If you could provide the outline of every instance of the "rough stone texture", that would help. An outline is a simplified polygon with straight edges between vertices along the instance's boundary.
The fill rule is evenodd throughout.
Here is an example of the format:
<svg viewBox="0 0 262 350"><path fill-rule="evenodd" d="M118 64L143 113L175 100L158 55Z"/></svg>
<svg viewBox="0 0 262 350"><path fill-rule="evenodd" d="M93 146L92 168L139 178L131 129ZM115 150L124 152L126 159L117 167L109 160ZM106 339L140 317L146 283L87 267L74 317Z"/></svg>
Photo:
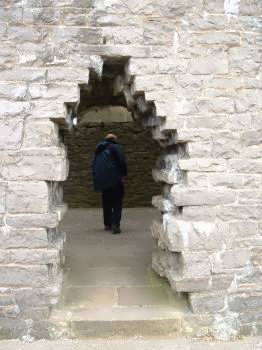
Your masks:
<svg viewBox="0 0 262 350"><path fill-rule="evenodd" d="M152 138L149 130L145 129L137 123L112 123L101 125L92 123L87 126L80 124L78 128L72 133L68 132L64 134L64 142L68 149L68 155L70 166L69 176L64 187L64 200L71 207L79 208L92 207L100 207L101 203L101 194L94 191L91 170L91 165L94 154L95 145L108 133L113 131L119 137L119 141L123 147L128 164L128 179L125 188L126 193L124 203L124 207L138 207L151 206L152 196L161 193L161 186L152 179L152 170L161 151L159 146Z"/></svg>
<svg viewBox="0 0 262 350"><path fill-rule="evenodd" d="M159 141L167 153L154 172L154 177L164 183L162 198L158 197L154 202L164 214L163 225L154 225L154 235L158 242L159 250L153 258L153 266L162 275L168 278L173 288L188 293L194 310L210 311L216 318L211 333L217 337L226 338L240 334L255 334L262 331L259 304L262 294L261 271L261 225L262 208L260 191L262 174L261 147L261 19L262 9L260 0L222 1L213 0L163 1L70 1L1 1L0 18L1 47L0 54L0 210L1 236L7 237L3 244L0 289L27 285L34 293L46 283L50 288L45 300L48 307L56 302L51 291L54 287L58 296L61 279L60 262L52 256L54 248L58 253L62 248L62 236L55 228L61 218L61 197L59 187L53 183L67 179L68 169L66 152L59 138L57 122L61 128L71 124L79 99L79 83L82 87L94 82L94 72L101 75L102 61L126 65L121 72L124 77L123 91L128 109L138 118L153 129L153 138ZM14 337L28 333L28 318L32 318L32 309L13 295L9 302L4 290L0 302L11 304L1 312L4 335ZM10 186L19 187L22 182L50 182L49 207L41 195L36 200L33 187L13 192L10 199ZM17 248L38 250L38 233L44 236L42 252L33 252L31 262L18 255L16 263L9 263L13 253L14 237L18 235ZM225 304L223 310L214 308L217 288L221 289L216 303L225 295ZM41 315L47 318L46 310L38 310L33 318ZM32 231L32 247L28 246L28 235ZM44 234L48 228L48 245ZM15 195L19 205L15 208Z"/></svg>

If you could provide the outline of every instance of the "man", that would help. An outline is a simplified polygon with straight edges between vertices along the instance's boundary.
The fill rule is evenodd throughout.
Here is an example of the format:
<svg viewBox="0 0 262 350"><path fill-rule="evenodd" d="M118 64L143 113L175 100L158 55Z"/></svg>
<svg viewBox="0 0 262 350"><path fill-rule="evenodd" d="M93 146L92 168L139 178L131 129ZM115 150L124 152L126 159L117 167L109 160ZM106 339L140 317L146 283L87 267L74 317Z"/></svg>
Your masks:
<svg viewBox="0 0 262 350"><path fill-rule="evenodd" d="M127 175L127 167L125 157L121 148L117 141L117 136L113 134L108 134L103 141L99 142L96 147L95 156L92 165L93 178L95 189L102 192L103 213L105 230L111 230L115 234L121 233L120 224L122 213L122 205L124 194L124 182Z"/></svg>

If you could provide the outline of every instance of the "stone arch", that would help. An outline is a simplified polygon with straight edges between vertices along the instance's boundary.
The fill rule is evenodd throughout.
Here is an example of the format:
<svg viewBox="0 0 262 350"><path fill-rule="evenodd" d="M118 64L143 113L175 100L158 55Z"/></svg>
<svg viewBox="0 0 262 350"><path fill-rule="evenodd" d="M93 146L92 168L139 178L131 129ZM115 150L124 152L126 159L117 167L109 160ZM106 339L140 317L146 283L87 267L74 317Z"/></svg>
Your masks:
<svg viewBox="0 0 262 350"><path fill-rule="evenodd" d="M188 228L190 224L180 219L183 209L183 202L174 196L174 192L182 193L186 186L186 171L180 167L179 161L188 159L186 140L178 138L177 125L168 121L165 115L166 106L170 103L170 97L166 100L154 93L156 79L146 82L135 59L128 57L108 57L101 58L104 65L121 67L121 71L116 73L113 85L115 96L123 96L128 110L132 112L134 119L139 121L151 129L153 138L161 145L163 152L152 172L153 177L155 181L162 183L163 187L162 195L153 197L152 202L162 214L162 222L156 221L152 223L152 236L157 240L159 249L152 257L152 266L158 274L168 279L174 291L186 293L197 290L204 290L210 282L210 271L206 255L198 254L192 257L188 250L187 243ZM81 97L77 101L65 103L69 128L72 127L72 121L76 116ZM92 86L92 82L101 76L103 69L98 70L91 67L90 81L83 84L88 89ZM172 77L163 75L158 83L165 88L167 81Z"/></svg>

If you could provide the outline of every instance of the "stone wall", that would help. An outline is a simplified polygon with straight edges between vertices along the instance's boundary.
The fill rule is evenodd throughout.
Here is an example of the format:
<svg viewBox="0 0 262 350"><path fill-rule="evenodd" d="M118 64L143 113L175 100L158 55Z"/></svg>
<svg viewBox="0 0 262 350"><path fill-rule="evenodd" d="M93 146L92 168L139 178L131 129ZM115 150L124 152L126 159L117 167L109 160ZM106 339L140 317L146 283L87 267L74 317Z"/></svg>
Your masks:
<svg viewBox="0 0 262 350"><path fill-rule="evenodd" d="M68 150L68 156L70 167L68 180L64 183L64 201L71 207L80 208L101 206L100 193L94 192L91 171L91 163L93 158L95 146L108 133L113 132L119 137L119 141L123 148L128 166L128 180L125 186L125 192L124 207L138 207L151 206L152 198L154 195L161 194L161 186L152 179L152 170L161 152L161 148L152 138L150 130L143 128L138 122L129 122L123 123L92 124L87 126L80 126L72 132L66 132L64 138L64 142Z"/></svg>
<svg viewBox="0 0 262 350"><path fill-rule="evenodd" d="M1 236L0 297L1 336L10 337L25 335L32 336L47 323L50 310L58 299L62 280L61 267L62 236L56 229L63 210L59 182L66 180L68 171L66 151L58 136L58 126L63 127L70 121L79 100L79 84L88 84L90 71L101 73L103 60L129 58L123 85L128 105L141 115L148 109L147 101L153 101L152 116L148 118L155 138L166 147L166 154L153 176L164 182L163 198L157 197L153 201L164 212L163 221L154 223L153 233L159 244L159 250L153 259L153 266L162 275L166 276L175 290L188 293L193 313L212 313L214 322L210 329L211 334L224 338L238 334L257 334L261 332L262 283L261 278L261 175L262 171L261 150L261 24L262 4L260 0L196 0L176 1L64 0L2 0L0 11L0 28L1 38L0 61L0 232Z"/></svg>

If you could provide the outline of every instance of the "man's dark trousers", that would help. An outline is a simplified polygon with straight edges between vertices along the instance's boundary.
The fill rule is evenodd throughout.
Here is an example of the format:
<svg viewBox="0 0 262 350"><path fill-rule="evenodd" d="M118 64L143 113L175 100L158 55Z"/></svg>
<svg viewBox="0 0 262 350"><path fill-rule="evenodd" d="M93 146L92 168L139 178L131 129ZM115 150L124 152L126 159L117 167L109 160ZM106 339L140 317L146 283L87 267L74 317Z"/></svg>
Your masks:
<svg viewBox="0 0 262 350"><path fill-rule="evenodd" d="M121 180L115 187L103 191L102 194L103 207L104 223L105 227L120 227L120 223L122 214L122 206L124 194L124 186Z"/></svg>

